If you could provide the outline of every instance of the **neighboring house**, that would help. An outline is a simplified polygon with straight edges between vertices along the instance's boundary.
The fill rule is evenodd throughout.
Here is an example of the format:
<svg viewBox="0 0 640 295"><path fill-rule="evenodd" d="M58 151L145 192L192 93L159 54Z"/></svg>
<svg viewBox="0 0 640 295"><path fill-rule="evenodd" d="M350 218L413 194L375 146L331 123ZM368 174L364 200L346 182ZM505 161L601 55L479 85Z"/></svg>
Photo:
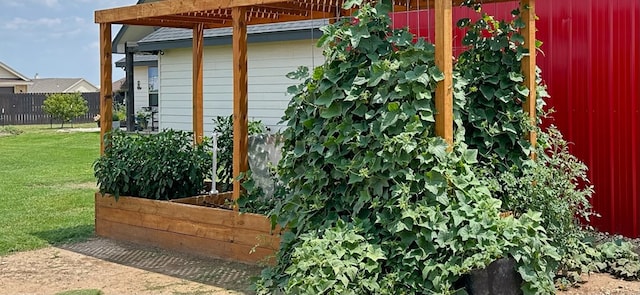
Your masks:
<svg viewBox="0 0 640 295"><path fill-rule="evenodd" d="M29 86L32 85L32 81L25 76L14 70L5 64L0 61L0 94L26 93Z"/></svg>
<svg viewBox="0 0 640 295"><path fill-rule="evenodd" d="M92 92L98 92L99 88L82 78L45 78L41 79L32 79L33 84L28 87L28 93L74 93L79 92L83 93Z"/></svg>
<svg viewBox="0 0 640 295"><path fill-rule="evenodd" d="M321 49L316 47L316 39L322 35L318 28L328 23L325 19L263 25L248 26L249 120L262 120L266 126L275 131L284 127L279 123L290 100L286 93L288 87L299 82L286 78L286 74L295 70L300 66L312 66L321 64L324 60ZM138 52L146 52L157 53L157 74L159 86L154 87L152 82L148 89L158 89L159 128L192 130L192 30L161 28L136 42ZM213 130L213 119L217 116L230 116L233 108L231 30L228 28L204 30L204 126L206 135ZM140 55L135 55L134 64L136 70L134 86L139 81L144 92L144 79L155 75L149 70L145 73ZM136 92L136 106L139 97Z"/></svg>

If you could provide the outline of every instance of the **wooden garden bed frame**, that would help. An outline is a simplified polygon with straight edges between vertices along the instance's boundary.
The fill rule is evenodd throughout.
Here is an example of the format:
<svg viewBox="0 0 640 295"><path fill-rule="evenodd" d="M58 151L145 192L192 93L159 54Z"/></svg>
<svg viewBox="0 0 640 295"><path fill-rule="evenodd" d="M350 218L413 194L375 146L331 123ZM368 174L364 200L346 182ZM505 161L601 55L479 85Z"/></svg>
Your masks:
<svg viewBox="0 0 640 295"><path fill-rule="evenodd" d="M252 214L240 214L231 210L201 206L200 201L205 197L197 197L168 201L120 196L117 202L113 196L95 193L95 220L96 234L99 236L183 252L210 257L220 258L254 264L261 263L272 263L280 242L279 230L271 231L270 221L262 215Z"/></svg>

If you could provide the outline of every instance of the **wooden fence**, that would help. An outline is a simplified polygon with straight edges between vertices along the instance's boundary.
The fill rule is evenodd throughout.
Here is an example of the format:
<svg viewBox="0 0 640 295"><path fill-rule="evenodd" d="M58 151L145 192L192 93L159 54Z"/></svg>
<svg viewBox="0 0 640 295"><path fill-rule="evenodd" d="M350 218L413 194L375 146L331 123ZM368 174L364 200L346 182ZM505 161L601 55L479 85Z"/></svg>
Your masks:
<svg viewBox="0 0 640 295"><path fill-rule="evenodd" d="M0 126L11 125L46 124L57 124L61 123L59 119L52 119L50 115L46 114L42 109L42 105L48 94L32 93L21 93L19 94L0 94ZM89 111L85 114L72 120L72 123L84 123L93 122L93 117L99 113L100 92L94 93L82 93L83 98L88 102Z"/></svg>

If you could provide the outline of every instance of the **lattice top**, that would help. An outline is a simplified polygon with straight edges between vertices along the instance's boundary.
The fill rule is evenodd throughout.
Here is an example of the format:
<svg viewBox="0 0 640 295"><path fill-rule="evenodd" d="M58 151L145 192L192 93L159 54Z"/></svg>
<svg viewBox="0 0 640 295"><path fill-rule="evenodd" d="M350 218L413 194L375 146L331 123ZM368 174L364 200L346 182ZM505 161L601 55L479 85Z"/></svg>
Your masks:
<svg viewBox="0 0 640 295"><path fill-rule="evenodd" d="M161 1L96 11L95 16L95 23L104 23L184 28L192 28L197 24L204 24L205 28L231 27L232 23L231 10L235 7L242 7L246 8L248 24L258 24L315 19L333 18L350 15L350 11L341 9L345 0L165 0ZM394 6L394 11L404 11L424 9L431 9L436 1L448 1L446 0L393 0ZM500 2L508 2L514 0L482 0L483 3ZM459 5L464 0L449 0L455 5Z"/></svg>

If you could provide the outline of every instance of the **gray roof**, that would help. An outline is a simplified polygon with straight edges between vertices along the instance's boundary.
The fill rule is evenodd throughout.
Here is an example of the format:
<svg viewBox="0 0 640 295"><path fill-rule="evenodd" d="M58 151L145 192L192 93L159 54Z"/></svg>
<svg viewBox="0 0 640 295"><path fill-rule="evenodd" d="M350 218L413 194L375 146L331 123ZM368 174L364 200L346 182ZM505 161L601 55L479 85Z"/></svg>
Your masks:
<svg viewBox="0 0 640 295"><path fill-rule="evenodd" d="M328 20L323 19L319 20L314 20L287 22L259 25L251 25L247 27L248 42L263 42L293 40L319 38L321 35L319 28L328 24ZM175 48L192 47L191 41L193 31L189 29L169 28L160 28L138 41L138 51L149 51ZM204 45L222 45L231 43L232 28L218 28L204 30Z"/></svg>
<svg viewBox="0 0 640 295"><path fill-rule="evenodd" d="M33 85L29 86L28 91L30 93L63 93L69 91L69 89L83 81L85 79L79 78L45 78L41 79L32 79ZM92 83L86 82L90 84Z"/></svg>
<svg viewBox="0 0 640 295"><path fill-rule="evenodd" d="M134 66L157 66L158 59L157 55L147 54L134 54ZM118 67L122 68L126 67L126 57L115 62L116 67Z"/></svg>

